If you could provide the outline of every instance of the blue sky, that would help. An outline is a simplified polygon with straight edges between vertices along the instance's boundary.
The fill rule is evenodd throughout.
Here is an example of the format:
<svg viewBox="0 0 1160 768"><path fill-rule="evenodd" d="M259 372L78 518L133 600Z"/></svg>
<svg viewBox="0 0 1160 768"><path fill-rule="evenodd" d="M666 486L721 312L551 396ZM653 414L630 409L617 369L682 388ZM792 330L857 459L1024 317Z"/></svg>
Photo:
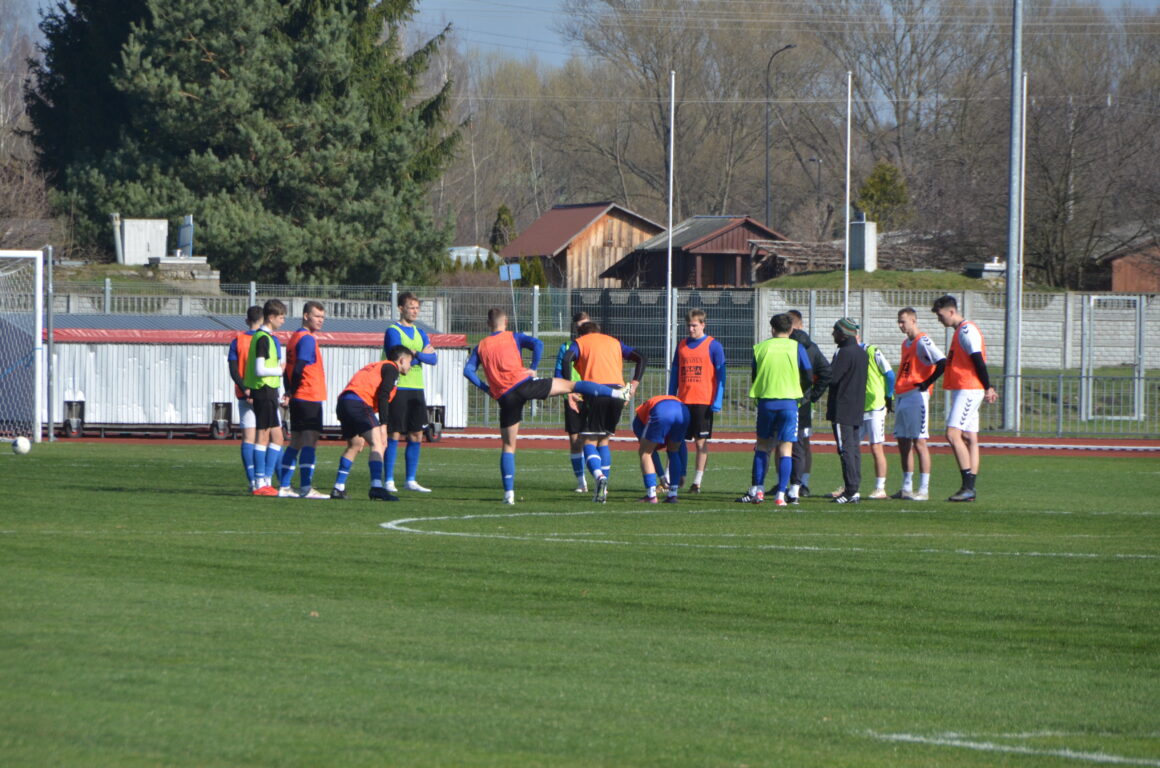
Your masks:
<svg viewBox="0 0 1160 768"><path fill-rule="evenodd" d="M477 48L483 51L492 51L516 58L534 56L547 63L560 64L568 58L569 52L563 40L553 27L560 18L560 0L420 0L419 12L414 21L418 29L425 34L436 33L448 21L453 23L456 35L466 48Z"/></svg>

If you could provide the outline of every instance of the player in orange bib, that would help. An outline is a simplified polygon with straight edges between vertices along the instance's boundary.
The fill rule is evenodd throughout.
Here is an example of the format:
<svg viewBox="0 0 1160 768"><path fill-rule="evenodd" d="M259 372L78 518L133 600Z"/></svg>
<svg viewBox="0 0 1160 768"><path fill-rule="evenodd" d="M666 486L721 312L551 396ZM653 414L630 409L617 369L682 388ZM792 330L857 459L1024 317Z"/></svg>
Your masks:
<svg viewBox="0 0 1160 768"><path fill-rule="evenodd" d="M612 455L609 442L617 427L626 400L631 398L639 384L648 360L645 356L612 336L602 333L600 327L595 321L589 320L578 327L578 336L564 356L564 366L572 364L583 380L607 385L616 388L625 388L623 360L635 361L635 368L624 399L609 397L585 397L581 406L585 462L595 481L594 502L604 503L607 497Z"/></svg>
<svg viewBox="0 0 1160 768"><path fill-rule="evenodd" d="M504 490L503 504L514 504L515 451L524 404L530 400L541 400L574 392L589 397L624 398L628 393L626 389L615 390L610 387L584 380L576 381L560 378L537 378L535 372L543 353L543 342L532 336L507 330L507 312L493 307L488 314L488 326L491 333L478 344L465 364L463 374L470 382L496 400L500 409L500 427L502 443L500 469ZM526 349L532 354L530 368L525 368L521 352ZM483 382L477 374L481 367L488 381Z"/></svg>
<svg viewBox="0 0 1160 768"><path fill-rule="evenodd" d="M377 501L399 501L398 497L384 487L384 458L385 438L383 430L379 429L380 423L386 425L391 402L395 396L398 379L410 370L414 353L402 344L388 348L385 359L368 364L355 373L338 397L336 412L347 447L340 458L335 484L330 499L347 499L346 483L355 458L368 443L372 447L368 461L371 480L369 499Z"/></svg>
<svg viewBox="0 0 1160 768"><path fill-rule="evenodd" d="M322 410L327 397L326 383L321 349L316 335L322 328L326 314L323 305L316 301L307 301L304 306L301 328L292 336L287 348L287 362L284 374L285 384L284 402L289 406L291 442L282 455L279 497L325 499L329 496L312 488L316 456L316 445L323 429ZM296 468L300 468L300 489L296 492L292 490L291 485Z"/></svg>
<svg viewBox="0 0 1160 768"><path fill-rule="evenodd" d="M706 313L700 309L691 309L685 314L689 336L678 343L670 369L668 394L676 397L687 406L690 415L689 428L685 440L693 440L696 448L695 472L690 489L690 493L699 493L708 457L708 442L712 435L713 414L721 410L726 376L726 362L723 347L717 340L705 333ZM684 477L674 477L670 467L670 483L679 486ZM682 467L685 468L685 442L681 441Z"/></svg>
<svg viewBox="0 0 1160 768"><path fill-rule="evenodd" d="M986 362L986 348L982 333L976 325L963 317L953 296L945 295L935 301L932 309L943 326L955 329L944 375L944 388L952 394L951 408L947 421L946 434L960 469L963 486L947 500L957 502L975 501L975 482L980 466L980 451L978 439L980 406L984 402L992 404L998 400L997 392L990 382Z"/></svg>
<svg viewBox="0 0 1160 768"><path fill-rule="evenodd" d="M928 445L929 431L929 389L943 373L946 366L946 358L931 338L918 327L916 310L909 306L897 312L898 327L907 337L902 343L900 365L894 388L894 434L898 443L902 472L902 487L891 498L916 501L929 499L929 484L931 469L931 458ZM920 481L917 491L913 488L914 456L918 457Z"/></svg>
<svg viewBox="0 0 1160 768"><path fill-rule="evenodd" d="M670 470L676 478L683 472L683 459L681 452L690 423L690 409L674 395L658 395L648 400L636 409L632 427L639 441L639 455L643 482L647 493L639 501L652 504L657 503L658 470L653 461L653 454L663 445L668 453ZM665 503L678 503L678 484L674 482L669 485Z"/></svg>

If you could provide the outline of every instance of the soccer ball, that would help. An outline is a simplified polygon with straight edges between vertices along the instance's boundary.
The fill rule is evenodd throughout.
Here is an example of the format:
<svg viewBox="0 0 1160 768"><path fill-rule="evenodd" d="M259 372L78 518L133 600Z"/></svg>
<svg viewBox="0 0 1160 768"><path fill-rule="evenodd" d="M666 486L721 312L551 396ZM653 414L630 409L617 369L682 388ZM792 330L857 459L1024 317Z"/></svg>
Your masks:
<svg viewBox="0 0 1160 768"><path fill-rule="evenodd" d="M24 436L20 436L12 441L11 446L12 450L15 454L22 455L29 453L32 446L30 440Z"/></svg>

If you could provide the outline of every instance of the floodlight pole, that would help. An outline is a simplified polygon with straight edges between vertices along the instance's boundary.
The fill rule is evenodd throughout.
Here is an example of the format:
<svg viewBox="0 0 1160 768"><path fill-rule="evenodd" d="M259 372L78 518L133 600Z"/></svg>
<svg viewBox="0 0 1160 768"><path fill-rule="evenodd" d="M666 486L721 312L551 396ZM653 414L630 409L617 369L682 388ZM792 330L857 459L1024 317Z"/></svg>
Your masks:
<svg viewBox="0 0 1160 768"><path fill-rule="evenodd" d="M847 71L847 113L846 146L845 189L845 235L844 258L843 305L843 317L849 317L850 238L851 194L851 163L852 141L852 71Z"/></svg>
<svg viewBox="0 0 1160 768"><path fill-rule="evenodd" d="M1022 0L1013 0L1013 12L1010 111L1007 262L1006 269L1006 307L1005 314L1003 424L1005 430L1018 430L1018 402L1020 342L1021 333L1019 312L1021 271L1020 256L1022 221L1022 124L1023 120L1022 63Z"/></svg>
<svg viewBox="0 0 1160 768"><path fill-rule="evenodd" d="M785 51L796 47L796 44L787 44L770 55L765 72L765 114L764 137L764 222L767 227L772 227L771 216L771 199L770 138L772 88L771 83L771 68L774 58L779 54Z"/></svg>
<svg viewBox="0 0 1160 768"><path fill-rule="evenodd" d="M675 71L670 71L670 124L668 153L669 157L667 254L666 271L666 322L665 345L665 366L672 359L675 346L674 329L675 323L674 316L675 308L673 298L672 271L672 243L673 223L675 160Z"/></svg>

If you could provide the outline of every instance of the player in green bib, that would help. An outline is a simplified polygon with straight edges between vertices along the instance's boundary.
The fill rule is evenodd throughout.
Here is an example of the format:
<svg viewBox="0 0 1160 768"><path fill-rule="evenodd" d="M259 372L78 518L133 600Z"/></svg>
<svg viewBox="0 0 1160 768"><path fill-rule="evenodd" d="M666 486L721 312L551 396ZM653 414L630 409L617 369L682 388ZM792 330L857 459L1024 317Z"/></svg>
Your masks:
<svg viewBox="0 0 1160 768"><path fill-rule="evenodd" d="M286 306L278 299L270 299L263 307L263 323L252 336L243 379L254 414L256 432L254 450L255 482L254 495L277 496L279 491L270 483L274 472L280 464L283 439L279 413L279 391L282 381L281 347L274 333L283 325L286 315Z"/></svg>
<svg viewBox="0 0 1160 768"><path fill-rule="evenodd" d="M430 489L418 484L416 477L419 464L423 430L427 423L427 408L424 392L424 367L437 364L438 358L427 334L416 324L420 311L420 300L412 292L404 292L398 296L399 320L388 327L384 339L384 353L396 345L401 345L413 353L413 361L409 372L398 377L396 394L390 405L387 447L384 459L387 491L393 493L398 490L393 476L398 443L405 436L406 441L405 458L406 479L404 489L418 492L430 492Z"/></svg>
<svg viewBox="0 0 1160 768"><path fill-rule="evenodd" d="M812 381L812 369L807 350L790 336L793 319L787 314L776 314L770 320L772 337L754 346L749 397L757 402L757 421L751 484L748 492L738 498L738 502L755 504L764 502L764 485L771 453L776 443L778 450L778 486L775 501L776 506L787 506L786 491L792 470L792 447L797 438L798 407L803 394L803 380Z"/></svg>

